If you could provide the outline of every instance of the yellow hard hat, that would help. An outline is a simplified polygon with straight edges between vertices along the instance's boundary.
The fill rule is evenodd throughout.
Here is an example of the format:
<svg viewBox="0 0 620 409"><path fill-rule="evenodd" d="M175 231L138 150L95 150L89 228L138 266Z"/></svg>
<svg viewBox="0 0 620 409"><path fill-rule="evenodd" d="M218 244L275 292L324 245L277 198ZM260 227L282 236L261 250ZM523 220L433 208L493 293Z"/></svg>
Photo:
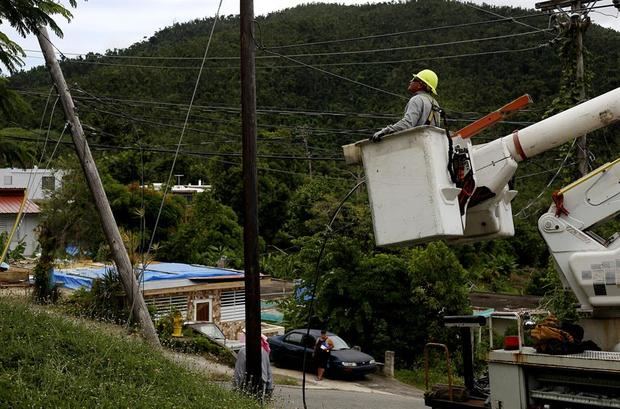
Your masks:
<svg viewBox="0 0 620 409"><path fill-rule="evenodd" d="M438 85L438 77L433 70L425 69L413 75L413 79L417 79L419 80L428 86L433 94L437 95L436 89Z"/></svg>

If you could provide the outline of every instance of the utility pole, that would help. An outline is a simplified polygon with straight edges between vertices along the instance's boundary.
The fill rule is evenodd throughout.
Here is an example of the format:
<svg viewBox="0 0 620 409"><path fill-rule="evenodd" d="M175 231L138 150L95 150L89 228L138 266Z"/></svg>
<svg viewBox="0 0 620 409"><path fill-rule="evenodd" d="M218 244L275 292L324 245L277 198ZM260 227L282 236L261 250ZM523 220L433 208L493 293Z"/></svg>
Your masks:
<svg viewBox="0 0 620 409"><path fill-rule="evenodd" d="M590 24L590 19L588 15L589 10L587 8L590 3L596 3L598 0L551 0L540 3L536 3L535 7L540 10L549 12L553 10L558 11L563 15L569 18L567 23L564 28L569 33L575 32L574 44L575 50L575 82L578 93L579 103L585 101L586 97L586 90L584 74L583 45L583 36ZM578 171L582 177L589 173L589 169L587 143L587 136L583 135L576 139L577 153L577 159ZM570 14L567 12L570 6Z"/></svg>
<svg viewBox="0 0 620 409"><path fill-rule="evenodd" d="M243 146L244 225L244 261L246 332L246 378L245 383L250 392L257 393L262 382L260 337L261 333L260 318L260 283L258 253L258 210L257 168L256 103L255 50L253 23L254 23L254 13L253 0L240 0L240 53L242 124Z"/></svg>
<svg viewBox="0 0 620 409"><path fill-rule="evenodd" d="M67 120L70 126L74 145L101 220L104 233L107 239L115 263L126 293L133 308L133 313L137 318L142 328L143 334L148 342L153 346L160 347L159 340L135 276L129 257L125 248L117 225L110 207L100 178L80 121L75 112L75 106L59 64L57 60L47 31L45 27L40 27L37 37L49 71L58 93Z"/></svg>

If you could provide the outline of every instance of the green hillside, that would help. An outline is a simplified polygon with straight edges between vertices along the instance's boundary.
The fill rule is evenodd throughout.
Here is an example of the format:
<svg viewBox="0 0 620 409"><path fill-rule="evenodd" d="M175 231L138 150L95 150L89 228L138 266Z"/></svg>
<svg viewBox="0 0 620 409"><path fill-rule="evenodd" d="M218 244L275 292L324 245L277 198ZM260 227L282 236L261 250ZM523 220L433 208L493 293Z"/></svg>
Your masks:
<svg viewBox="0 0 620 409"><path fill-rule="evenodd" d="M258 403L217 386L204 377L181 368L164 357L161 352L153 351L139 341L109 334L95 325L86 326L32 307L12 299L0 299L0 337L3 347L0 353L0 406L7 408L118 408L122 407L141 408L203 408L207 407L228 408L259 408Z"/></svg>

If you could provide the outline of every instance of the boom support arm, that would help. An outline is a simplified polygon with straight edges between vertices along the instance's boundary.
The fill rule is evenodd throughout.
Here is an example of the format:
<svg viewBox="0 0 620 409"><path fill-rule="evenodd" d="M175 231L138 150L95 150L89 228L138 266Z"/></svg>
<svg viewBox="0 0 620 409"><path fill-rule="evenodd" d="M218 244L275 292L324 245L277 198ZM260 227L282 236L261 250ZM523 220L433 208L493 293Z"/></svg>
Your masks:
<svg viewBox="0 0 620 409"><path fill-rule="evenodd" d="M601 167L559 191L562 203L557 202L550 207L549 211L539 219L539 229L555 261L564 285L571 288L577 297L582 310L591 312L597 315L620 316L620 241L617 233L607 240L602 239L588 229L615 216L620 213L620 158Z"/></svg>

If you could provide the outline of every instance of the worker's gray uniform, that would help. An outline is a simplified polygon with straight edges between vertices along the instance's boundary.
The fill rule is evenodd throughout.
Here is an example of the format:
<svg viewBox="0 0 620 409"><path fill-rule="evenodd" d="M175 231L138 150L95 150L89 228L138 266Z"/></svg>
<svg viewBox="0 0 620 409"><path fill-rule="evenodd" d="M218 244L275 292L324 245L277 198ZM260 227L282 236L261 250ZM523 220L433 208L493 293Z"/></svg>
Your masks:
<svg viewBox="0 0 620 409"><path fill-rule="evenodd" d="M422 125L429 125L440 126L440 118L438 110L439 106L437 102L430 94L423 91L417 91L410 99L406 106L403 118L397 122L382 129L381 134L387 134L396 132Z"/></svg>
<svg viewBox="0 0 620 409"><path fill-rule="evenodd" d="M262 371L261 375L261 379L263 383L263 392L269 394L273 388L273 378L270 363L269 353L265 349L261 347L261 367ZM246 370L246 347L242 347L238 352L233 379L233 386L237 388L243 388L245 382Z"/></svg>

